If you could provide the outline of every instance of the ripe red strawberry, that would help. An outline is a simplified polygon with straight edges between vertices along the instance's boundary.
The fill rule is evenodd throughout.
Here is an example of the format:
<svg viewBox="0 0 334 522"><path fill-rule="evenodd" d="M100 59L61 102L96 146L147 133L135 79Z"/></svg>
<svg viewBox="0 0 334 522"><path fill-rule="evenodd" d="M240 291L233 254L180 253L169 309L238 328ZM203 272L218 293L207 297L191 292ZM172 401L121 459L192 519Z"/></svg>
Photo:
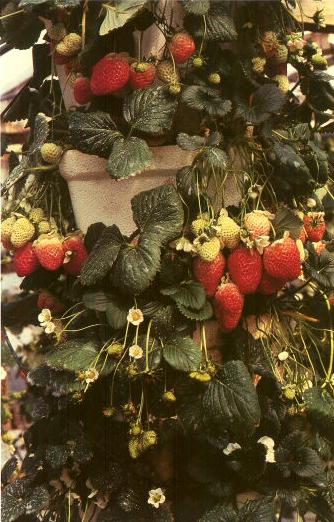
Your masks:
<svg viewBox="0 0 334 522"><path fill-rule="evenodd" d="M130 83L133 89L141 89L147 87L153 83L155 78L155 67L153 64L145 62L141 62L137 63L132 63L130 70Z"/></svg>
<svg viewBox="0 0 334 522"><path fill-rule="evenodd" d="M269 246L265 248L263 256L264 270L272 277L287 282L298 278L301 272L301 264L300 253L294 240L288 237L286 237L273 243Z"/></svg>
<svg viewBox="0 0 334 522"><path fill-rule="evenodd" d="M319 212L311 212L304 216L304 226L306 235L311 241L316 242L321 241L324 235L326 228L324 217L323 213Z"/></svg>
<svg viewBox="0 0 334 522"><path fill-rule="evenodd" d="M225 331L231 331L236 327L241 317L244 303L244 298L237 286L233 283L222 283L219 287L215 295L215 314L221 328Z"/></svg>
<svg viewBox="0 0 334 522"><path fill-rule="evenodd" d="M124 59L110 54L102 58L94 65L91 78L91 90L94 95L105 95L119 90L126 85L129 79L130 69L128 62Z"/></svg>
<svg viewBox="0 0 334 522"><path fill-rule="evenodd" d="M35 271L39 266L39 262L37 257L34 251L33 244L32 242L28 242L23 246L15 250L14 259L14 269L18 276L23 277L29 275Z"/></svg>
<svg viewBox="0 0 334 522"><path fill-rule="evenodd" d="M225 265L225 259L222 253L220 251L215 260L210 262L205 261L199 257L199 256L195 258L193 265L193 269L195 277L203 286L207 295L210 296L214 296L218 286L224 273Z"/></svg>
<svg viewBox="0 0 334 522"><path fill-rule="evenodd" d="M58 236L41 235L33 244L35 252L39 261L42 266L47 269L52 271L56 270L61 267L64 259L64 252L62 242Z"/></svg>
<svg viewBox="0 0 334 522"><path fill-rule="evenodd" d="M249 294L255 292L261 280L263 271L262 257L255 248L250 249L241 245L231 253L228 259L228 269L232 280L243 294Z"/></svg>
<svg viewBox="0 0 334 522"><path fill-rule="evenodd" d="M65 257L63 265L64 271L72 275L80 275L81 268L88 255L86 248L82 239L81 235L76 234L66 238L63 242L63 248L65 253Z"/></svg>
<svg viewBox="0 0 334 522"><path fill-rule="evenodd" d="M73 94L76 101L78 103L81 105L85 105L86 104L91 100L92 96L92 94L90 86L90 79L82 76L77 78L76 79L73 86Z"/></svg>
<svg viewBox="0 0 334 522"><path fill-rule="evenodd" d="M62 312L65 308L64 304L60 302L58 298L53 295L53 294L46 290L42 290L39 295L38 297L37 306L39 309L48 309L53 313L58 313Z"/></svg>
<svg viewBox="0 0 334 522"><path fill-rule="evenodd" d="M269 295L274 294L284 286L285 282L279 279L276 279L270 276L265 272L264 272L260 283L257 289L257 292L264 295Z"/></svg>
<svg viewBox="0 0 334 522"><path fill-rule="evenodd" d="M191 35L186 32L180 32L175 34L172 39L170 45L170 51L176 63L179 64L185 63L194 52L196 47L195 48L195 43Z"/></svg>

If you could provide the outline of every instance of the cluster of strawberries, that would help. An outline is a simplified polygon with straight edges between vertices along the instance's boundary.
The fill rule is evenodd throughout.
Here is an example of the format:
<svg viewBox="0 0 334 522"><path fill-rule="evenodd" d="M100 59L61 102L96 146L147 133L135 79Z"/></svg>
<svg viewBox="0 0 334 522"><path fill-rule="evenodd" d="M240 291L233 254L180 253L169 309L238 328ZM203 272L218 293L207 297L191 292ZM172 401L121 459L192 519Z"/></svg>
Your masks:
<svg viewBox="0 0 334 522"><path fill-rule="evenodd" d="M83 263L87 257L87 253L81 233L76 232L64 238L58 233L56 225L52 218L49 222L45 217L43 209L37 208L31 210L29 217L17 214L14 214L3 221L1 233L1 240L4 247L9 250L14 252L14 268L18 276L22 277L30 275L40 267L53 271L58 270L62 265L65 272L72 275L79 275Z"/></svg>
<svg viewBox="0 0 334 522"><path fill-rule="evenodd" d="M194 258L193 267L195 278L203 284L207 295L214 299L215 314L223 331L232 331L238 324L242 314L244 303L244 296L257 292L264 295L274 294L284 287L286 283L297 279L301 274L301 264L303 256L303 248L302 244L306 238L312 241L321 241L325 231L325 225L323 214L312 212L304 216L304 225L301 235L301 239L296 241L290 237L288 233L284 234L283 238L270 242L269 237L271 226L271 220L274 216L262 211L254 211L246 214L242 229L223 209L214 228L215 236L211 238L205 237L203 231L209 224L203 216L193 222L192 227L193 232L201 234L193 241L198 255ZM227 260L221 249L229 249ZM224 276L227 268L228 275Z"/></svg>
<svg viewBox="0 0 334 522"><path fill-rule="evenodd" d="M176 65L184 64L195 53L195 43L191 35L184 31L176 33L171 39L168 46L172 59L162 61L156 66L153 61L135 60L126 53L111 53L106 55L95 64L90 78L83 76L80 71L80 65L76 57L82 45L82 40L79 34L73 33L66 34L65 26L60 23L53 26L48 30L55 64L64 65L69 75L69 81L73 88L74 97L77 103L81 105L89 103L93 95L98 96L106 95L117 92L128 85L133 89L142 89L153 84L156 77L169 84L169 89L172 94L178 94L181 88L179 84L180 77Z"/></svg>

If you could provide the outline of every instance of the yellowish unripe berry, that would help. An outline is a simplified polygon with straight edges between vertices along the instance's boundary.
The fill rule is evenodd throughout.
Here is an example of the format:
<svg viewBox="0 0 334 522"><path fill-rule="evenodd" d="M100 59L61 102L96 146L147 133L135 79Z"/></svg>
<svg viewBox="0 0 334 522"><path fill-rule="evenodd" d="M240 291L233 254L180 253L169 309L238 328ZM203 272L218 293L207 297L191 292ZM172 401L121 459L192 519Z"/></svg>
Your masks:
<svg viewBox="0 0 334 522"><path fill-rule="evenodd" d="M62 147L54 143L44 143L40 149L41 155L43 159L46 163L56 165L60 162L63 152L63 151Z"/></svg>
<svg viewBox="0 0 334 522"><path fill-rule="evenodd" d="M45 218L44 211L42 208L34 208L30 211L29 218L32 222L37 224L38 223L42 221Z"/></svg>

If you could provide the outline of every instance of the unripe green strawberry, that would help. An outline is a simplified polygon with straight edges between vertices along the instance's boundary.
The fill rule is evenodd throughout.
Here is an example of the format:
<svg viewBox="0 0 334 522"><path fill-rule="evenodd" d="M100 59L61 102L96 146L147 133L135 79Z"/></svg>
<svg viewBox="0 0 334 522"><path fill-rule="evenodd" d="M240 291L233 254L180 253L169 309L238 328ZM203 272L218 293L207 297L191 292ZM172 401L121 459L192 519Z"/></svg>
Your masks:
<svg viewBox="0 0 334 522"><path fill-rule="evenodd" d="M14 258L14 269L18 276L23 277L27 276L34 272L39 266L39 262L35 253L31 242L28 242L23 246L19 248L15 251Z"/></svg>
<svg viewBox="0 0 334 522"><path fill-rule="evenodd" d="M4 247L5 248L9 250L13 247L10 240L13 227L16 221L16 217L15 216L11 216L3 221L1 224L1 240Z"/></svg>
<svg viewBox="0 0 334 522"><path fill-rule="evenodd" d="M247 294L254 293L257 289L262 278L263 270L262 258L258 251L254 248L250 249L246 247L240 246L231 253L228 259L228 270L232 280L243 294Z"/></svg>
<svg viewBox="0 0 334 522"><path fill-rule="evenodd" d="M76 33L70 33L66 35L65 36L62 41L57 44L56 49L57 53L58 53L65 56L72 56L76 54L80 51L82 44L82 39L80 35Z"/></svg>
<svg viewBox="0 0 334 522"><path fill-rule="evenodd" d="M328 63L326 57L320 54L314 54L311 58L311 62L316 68L323 69L327 69L328 65Z"/></svg>
<svg viewBox="0 0 334 522"><path fill-rule="evenodd" d="M195 68L201 68L204 64L204 59L200 56L196 56L195 58L194 56L192 63Z"/></svg>
<svg viewBox="0 0 334 522"><path fill-rule="evenodd" d="M29 218L32 222L36 224L39 223L45 219L44 210L41 208L34 208L30 211L29 216Z"/></svg>
<svg viewBox="0 0 334 522"><path fill-rule="evenodd" d="M221 80L221 77L219 73L211 73L208 77L208 81L213 84L217 85L220 84Z"/></svg>
<svg viewBox="0 0 334 522"><path fill-rule="evenodd" d="M159 78L161 80L167 83L179 83L180 78L178 70L174 67L173 61L169 61L165 60L167 61L162 61L157 67L156 71Z"/></svg>
<svg viewBox="0 0 334 522"><path fill-rule="evenodd" d="M163 395L163 400L168 403L172 403L176 401L176 397L173 391L166 391Z"/></svg>
<svg viewBox="0 0 334 522"><path fill-rule="evenodd" d="M277 75L273 77L273 80L278 83L278 87L283 93L287 93L289 89L289 85L290 86L288 77L285 75Z"/></svg>
<svg viewBox="0 0 334 522"><path fill-rule="evenodd" d="M151 430L147 431L145 431L142 436L142 441L144 449L146 449L152 446L157 444L158 440L157 434L155 431Z"/></svg>
<svg viewBox="0 0 334 522"><path fill-rule="evenodd" d="M66 35L66 29L63 23L58 23L51 26L47 29L47 33L50 39L54 41L58 42L64 39Z"/></svg>
<svg viewBox="0 0 334 522"><path fill-rule="evenodd" d="M261 41L262 46L266 55L266 56L270 57L273 56L276 50L279 45L278 37L276 33L272 31L268 31L263 34Z"/></svg>
<svg viewBox="0 0 334 522"><path fill-rule="evenodd" d="M225 331L230 331L236 328L240 320L242 313L244 302L244 298L239 289L234 283L227 282L221 284L215 295L215 314L221 328Z"/></svg>
<svg viewBox="0 0 334 522"><path fill-rule="evenodd" d="M252 68L254 72L259 74L263 72L266 64L266 58L262 57L254 57L252 60Z"/></svg>
<svg viewBox="0 0 334 522"><path fill-rule="evenodd" d="M208 213L202 213L202 214L198 216L196 220L194 220L191 224L191 228L192 232L196 235L201 235L199 234L203 233L204 229L209 226L210 222Z"/></svg>
<svg viewBox="0 0 334 522"><path fill-rule="evenodd" d="M231 218L224 214L219 216L217 221L218 227L218 234L222 242L227 248L232 249L236 248L240 242L240 228L238 224Z"/></svg>
<svg viewBox="0 0 334 522"><path fill-rule="evenodd" d="M142 451L140 441L136 438L131 438L128 444L128 448L131 458L136 459L139 457Z"/></svg>
<svg viewBox="0 0 334 522"><path fill-rule="evenodd" d="M10 239L11 243L15 248L19 248L26 244L26 243L32 239L35 233L35 227L27 218L23 217L18 219L17 219L13 227Z"/></svg>
<svg viewBox="0 0 334 522"><path fill-rule="evenodd" d="M39 235L44 234L48 234L51 230L51 226L49 222L44 220L38 223L38 231Z"/></svg>
<svg viewBox="0 0 334 522"><path fill-rule="evenodd" d="M178 83L172 83L169 87L168 89L170 94L174 95L178 95L181 91L181 85Z"/></svg>
<svg viewBox="0 0 334 522"><path fill-rule="evenodd" d="M275 60L279 63L285 63L287 62L288 54L288 49L285 45L281 44L275 49L274 54L274 56Z"/></svg>
<svg viewBox="0 0 334 522"><path fill-rule="evenodd" d="M220 251L221 246L220 241L217 237L209 238L204 235L195 239L194 245L199 256L205 261L214 261L218 255Z"/></svg>
<svg viewBox="0 0 334 522"><path fill-rule="evenodd" d="M54 143L44 143L41 148L40 150L41 154L42 157L45 162L50 164L57 165L60 161L63 154L63 150L62 147Z"/></svg>
<svg viewBox="0 0 334 522"><path fill-rule="evenodd" d="M199 257L195 257L193 264L193 269L195 278L202 284L204 288L207 295L212 297L216 292L218 286L223 276L225 267L225 259L222 253L220 251L217 256L214 260L209 262L205 261Z"/></svg>

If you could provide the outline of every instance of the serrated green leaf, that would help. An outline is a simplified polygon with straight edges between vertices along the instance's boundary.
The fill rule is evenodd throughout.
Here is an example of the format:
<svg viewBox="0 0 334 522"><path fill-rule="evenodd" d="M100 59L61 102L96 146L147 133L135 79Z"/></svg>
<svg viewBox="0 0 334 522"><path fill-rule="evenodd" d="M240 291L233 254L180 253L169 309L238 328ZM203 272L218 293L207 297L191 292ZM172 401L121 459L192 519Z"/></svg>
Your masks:
<svg viewBox="0 0 334 522"><path fill-rule="evenodd" d="M210 7L210 0L183 0L183 5L186 12L189 13L200 16L205 15L208 11Z"/></svg>
<svg viewBox="0 0 334 522"><path fill-rule="evenodd" d="M112 178L120 180L122 179L126 179L143 171L150 165L153 159L153 155L147 144L143 139L136 137L131 137L129 138L118 138L113 145L108 161L107 170L110 174Z"/></svg>
<svg viewBox="0 0 334 522"><path fill-rule="evenodd" d="M105 35L112 31L125 25L132 17L136 15L139 10L143 7L147 0L119 0L112 4L105 4L105 17L100 27L99 32L100 36Z"/></svg>
<svg viewBox="0 0 334 522"><path fill-rule="evenodd" d="M131 303L126 300L120 298L121 297L114 297L110 297L106 310L106 315L108 323L112 328L117 330L121 329L125 327L127 323L127 317L129 310L131 307Z"/></svg>
<svg viewBox="0 0 334 522"><path fill-rule="evenodd" d="M120 249L124 241L119 229L115 224L113 226L105 228L101 236L94 246L82 269L80 277L80 281L82 284L87 286L92 285L103 278L112 267L118 255Z"/></svg>
<svg viewBox="0 0 334 522"><path fill-rule="evenodd" d="M326 436L330 439L334 439L334 400L332 395L327 390L315 387L314 387L304 391L304 398L306 405L306 411L315 429Z"/></svg>
<svg viewBox="0 0 334 522"><path fill-rule="evenodd" d="M205 147L205 149L198 155L198 159L202 161L206 166L213 169L213 170L217 169L222 170L226 169L228 162L228 158L225 152L217 147Z"/></svg>
<svg viewBox="0 0 334 522"><path fill-rule="evenodd" d="M182 203L173 185L166 184L148 191L142 192L137 195L132 199L131 203L133 214L133 218L137 226L142 234L149 234L156 237L156 241L163 243L174 239L181 231L184 219L184 215Z"/></svg>
<svg viewBox="0 0 334 522"><path fill-rule="evenodd" d="M225 363L218 378L210 382L203 399L203 405L208 417L218 424L223 428L227 429L236 435L247 433L250 434L254 431L260 420L260 407L255 389L248 371L244 363L238 359Z"/></svg>
<svg viewBox="0 0 334 522"><path fill-rule="evenodd" d="M192 371L198 369L202 356L201 351L198 345L189 337L183 337L180 336L169 339L163 347L163 356L167 363L175 369L182 371Z"/></svg>
<svg viewBox="0 0 334 522"><path fill-rule="evenodd" d="M114 142L123 135L117 129L115 124L108 113L100 112L85 112L75 111L73 112L68 112L67 115L69 125L70 139L72 143L78 150L91 154L95 154L102 157L108 158L111 152Z"/></svg>
<svg viewBox="0 0 334 522"><path fill-rule="evenodd" d="M215 89L203 86L198 86L194 85L185 88L182 92L182 101L189 107L195 110L206 112L208 115L217 117L226 115L232 108L232 104L230 100L223 99L219 91Z"/></svg>
<svg viewBox="0 0 334 522"><path fill-rule="evenodd" d="M198 200L198 190L197 186L195 170L190 166L186 166L176 172L176 182L178 191L180 194L186 201L195 202Z"/></svg>
<svg viewBox="0 0 334 522"><path fill-rule="evenodd" d="M93 366L100 372L104 364L103 375L106 375L112 371L115 363L109 358L104 366L105 355L98 357L101 347L98 342L89 338L87 339L83 338L67 341L54 347L52 351L46 354L45 358L47 365L56 370L66 370L72 372L78 372L87 370Z"/></svg>
<svg viewBox="0 0 334 522"><path fill-rule="evenodd" d="M44 113L38 113L35 118L34 127L33 140L28 150L28 154L32 154L36 152L45 142L49 132L49 123L47 118Z"/></svg>
<svg viewBox="0 0 334 522"><path fill-rule="evenodd" d="M205 143L205 138L201 136L196 136L198 135L191 136L185 133L179 133L176 140L178 145L184 150L188 150L191 151L200 149Z"/></svg>
<svg viewBox="0 0 334 522"><path fill-rule="evenodd" d="M243 118L247 123L257 124L261 123L268 119L271 115L278 112L284 104L286 100L285 94L276 86L272 84L265 84L258 88L247 101L239 100L237 102L236 116Z"/></svg>
<svg viewBox="0 0 334 522"><path fill-rule="evenodd" d="M52 445L51 444L46 447L45 454L45 459L51 467L55 469L61 467L65 465L70 455L70 451L66 444Z"/></svg>
<svg viewBox="0 0 334 522"><path fill-rule="evenodd" d="M28 382L33 385L42 387L47 391L55 392L58 395L68 395L77 392L83 391L85 384L77 380L75 375L71 372L67 371L61 371L55 370L47 366L41 366L31 370L28 374Z"/></svg>
<svg viewBox="0 0 334 522"><path fill-rule="evenodd" d="M138 131L144 132L148 134L159 135L163 134L166 130L170 129L177 106L177 102L175 97L171 96L164 87L154 87L143 89L137 89L124 100L123 112L124 118L130 126Z"/></svg>
<svg viewBox="0 0 334 522"><path fill-rule="evenodd" d="M291 237L296 240L300 237L301 230L303 225L303 221L290 209L286 207L282 207L278 209L272 222L273 227L275 230L275 237L278 239L282 237L285 231L289 232Z"/></svg>
<svg viewBox="0 0 334 522"><path fill-rule="evenodd" d="M247 501L243 507L239 510L236 522L268 522L274 520L274 502L272 497L251 501Z"/></svg>
<svg viewBox="0 0 334 522"><path fill-rule="evenodd" d="M113 285L126 293L133 294L140 294L148 287L153 280L160 266L160 242L156 240L156 236L146 235L148 236L142 236L136 246L128 245L122 248L113 267L112 276Z"/></svg>
<svg viewBox="0 0 334 522"><path fill-rule="evenodd" d="M304 269L307 276L310 277L326 290L332 290L334 287L334 254L326 250L321 251L319 256L312 244L307 246L309 254L308 258L304 262Z"/></svg>
<svg viewBox="0 0 334 522"><path fill-rule="evenodd" d="M200 321L204 321L210 319L213 315L213 309L211 303L208 301L206 301L203 306L202 308L198 309L199 310L189 307L187 307L178 302L176 302L177 307L181 314L188 319L193 320Z"/></svg>
<svg viewBox="0 0 334 522"><path fill-rule="evenodd" d="M200 310L204 306L206 299L205 290L201 284L193 281L188 281L176 286L163 289L160 291L164 295L168 295L176 302L181 305L185 307L193 308L195 310Z"/></svg>
<svg viewBox="0 0 334 522"><path fill-rule="evenodd" d="M49 503L49 494L46 488L43 486L31 487L28 479L24 478L20 478L9 484L3 489L1 499L1 510L2 520L5 522L13 522L22 515L26 515L38 512L47 507Z"/></svg>
<svg viewBox="0 0 334 522"><path fill-rule="evenodd" d="M95 292L88 292L84 293L82 299L83 303L86 308L94 310L103 312L106 311L109 301L109 297L102 291L99 291Z"/></svg>
<svg viewBox="0 0 334 522"><path fill-rule="evenodd" d="M189 32L195 36L195 37L200 39L204 37L210 41L218 41L229 42L237 39L237 33L234 21L228 10L224 2L211 2L209 11L205 15L206 24L200 23L197 16L190 14L185 18L185 26ZM204 36L204 26L206 30Z"/></svg>
<svg viewBox="0 0 334 522"><path fill-rule="evenodd" d="M299 431L295 431L286 436L275 453L276 464L286 478L293 474L302 477L309 478L320 474L322 470L322 462L316 451L311 448L306 446L306 438L305 433Z"/></svg>
<svg viewBox="0 0 334 522"><path fill-rule="evenodd" d="M212 508L200 518L198 522L236 522L237 518L237 515L233 508L226 506L222 504L217 504Z"/></svg>

